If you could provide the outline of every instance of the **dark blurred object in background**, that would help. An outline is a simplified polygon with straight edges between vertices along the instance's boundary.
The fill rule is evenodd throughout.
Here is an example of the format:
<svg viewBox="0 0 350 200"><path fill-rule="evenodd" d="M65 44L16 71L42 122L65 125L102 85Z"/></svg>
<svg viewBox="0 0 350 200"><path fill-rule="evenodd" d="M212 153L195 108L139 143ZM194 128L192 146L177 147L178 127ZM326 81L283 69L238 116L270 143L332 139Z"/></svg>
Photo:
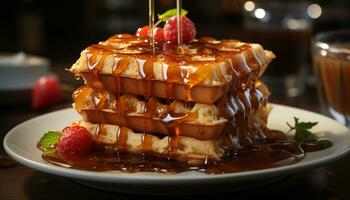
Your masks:
<svg viewBox="0 0 350 200"><path fill-rule="evenodd" d="M4 0L2 4L2 9L0 20L2 27L0 31L0 52L15 52L22 51L48 57L52 62L52 70L58 74L63 82L75 83L71 75L63 70L69 67L77 58L81 50L88 45L105 39L115 33L129 32L134 33L138 27L147 24L148 0L77 0L73 1L63 0L54 0L50 1L40 0ZM196 24L199 36L212 36L218 38L235 38L252 42L258 42L275 53L277 57L267 71L266 75L278 76L296 72L304 66L308 69L310 65L308 48L310 36L319 31L346 28L350 27L350 1L346 0L314 1L288 1L284 0L276 1L215 0L184 0L183 7L189 11L189 16ZM288 28L271 28L275 22L263 19L269 15L275 19L276 9L275 7L278 3L288 7L284 9L298 9L302 4L303 6L300 16L307 17L311 5L317 5L321 10L320 16L314 17L308 16L308 20L304 23L293 16L285 24ZM156 14L175 7L175 0L156 0ZM280 11L279 13L287 14L288 12ZM268 13L268 8L274 13ZM313 12L319 8L316 6Z"/></svg>
<svg viewBox="0 0 350 200"><path fill-rule="evenodd" d="M277 57L271 64L266 71L263 77L264 81L268 84L270 89L273 90L275 95L291 97L295 97L302 94L306 83L306 67L308 63L309 43L313 28L313 21L321 16L321 7L317 4L312 4L302 1L282 1L272 0L270 1L247 1L244 5L244 16L243 25L247 39L263 44L264 48L273 50Z"/></svg>

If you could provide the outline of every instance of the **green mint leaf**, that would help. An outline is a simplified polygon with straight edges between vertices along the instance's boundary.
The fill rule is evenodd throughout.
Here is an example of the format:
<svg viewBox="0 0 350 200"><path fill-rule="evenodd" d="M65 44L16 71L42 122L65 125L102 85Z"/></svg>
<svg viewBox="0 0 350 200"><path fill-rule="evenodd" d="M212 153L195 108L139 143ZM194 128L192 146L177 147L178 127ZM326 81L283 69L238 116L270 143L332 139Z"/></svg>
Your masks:
<svg viewBox="0 0 350 200"><path fill-rule="evenodd" d="M294 139L296 143L301 144L309 142L313 142L316 141L317 137L315 134L308 130L319 124L317 123L319 122L299 122L299 118L294 117L294 126L293 126L288 123L287 124L291 130L288 131L295 130L295 132Z"/></svg>
<svg viewBox="0 0 350 200"><path fill-rule="evenodd" d="M317 142L320 144L321 144L324 149L328 148L334 145L333 144L331 141L327 140L321 140Z"/></svg>
<svg viewBox="0 0 350 200"><path fill-rule="evenodd" d="M58 132L52 131L48 131L50 132L45 133L41 138L38 144L39 148L45 152L51 150L49 149L53 149L58 142L61 134Z"/></svg>
<svg viewBox="0 0 350 200"><path fill-rule="evenodd" d="M299 122L299 118L295 117L293 117L294 119L295 124L298 124Z"/></svg>
<svg viewBox="0 0 350 200"><path fill-rule="evenodd" d="M161 22L165 22L170 18L177 15L177 10L175 9L171 9L162 14L158 15L158 20L163 21ZM187 10L183 9L181 11L181 15L184 16L186 16L188 12Z"/></svg>
<svg viewBox="0 0 350 200"><path fill-rule="evenodd" d="M59 158L57 149L49 149L42 154L46 157Z"/></svg>
<svg viewBox="0 0 350 200"><path fill-rule="evenodd" d="M308 130L304 129L296 129L295 135L294 137L297 143L303 143L312 142L316 140L317 138L317 136L313 133Z"/></svg>
<svg viewBox="0 0 350 200"><path fill-rule="evenodd" d="M294 125L295 123L294 127L292 126L287 122L288 127L289 125L290 130L289 131L296 129L296 125L299 124L298 120L299 122L299 118L294 117Z"/></svg>
<svg viewBox="0 0 350 200"><path fill-rule="evenodd" d="M304 129L310 129L317 125L319 123L317 122L302 122L298 124L297 127L297 128Z"/></svg>
<svg viewBox="0 0 350 200"><path fill-rule="evenodd" d="M288 132L291 132L289 131L296 129L287 122L286 124L287 124L290 129Z"/></svg>

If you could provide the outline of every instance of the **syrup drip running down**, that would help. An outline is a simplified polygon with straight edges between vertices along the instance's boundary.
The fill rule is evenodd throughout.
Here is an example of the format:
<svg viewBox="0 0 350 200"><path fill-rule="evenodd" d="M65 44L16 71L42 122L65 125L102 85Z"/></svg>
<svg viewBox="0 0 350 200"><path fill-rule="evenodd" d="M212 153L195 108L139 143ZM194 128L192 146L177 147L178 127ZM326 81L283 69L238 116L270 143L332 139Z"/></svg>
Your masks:
<svg viewBox="0 0 350 200"><path fill-rule="evenodd" d="M184 122L188 119L187 115L176 118L171 116L172 111L170 109L170 111L166 118L163 118L163 123L164 121L167 125L168 129L172 129L170 138L169 136L168 145L169 149L168 150L168 159L169 159L176 155L177 150L180 136L181 134L179 126L180 122ZM181 0L177 0L176 2L177 18L177 29L178 51L182 52L181 51L182 45L182 23L181 16L182 6L182 2ZM182 64L182 59L180 56L179 63L176 65L181 66ZM185 104L187 105L187 101Z"/></svg>

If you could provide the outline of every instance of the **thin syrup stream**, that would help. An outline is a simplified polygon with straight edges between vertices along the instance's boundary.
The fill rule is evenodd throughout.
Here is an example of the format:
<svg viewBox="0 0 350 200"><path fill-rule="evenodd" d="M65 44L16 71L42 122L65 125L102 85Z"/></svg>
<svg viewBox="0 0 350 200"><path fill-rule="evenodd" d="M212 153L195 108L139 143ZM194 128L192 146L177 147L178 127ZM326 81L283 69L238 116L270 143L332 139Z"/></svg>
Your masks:
<svg viewBox="0 0 350 200"><path fill-rule="evenodd" d="M182 2L181 0L177 0L176 4L177 12L177 28L178 32L177 30L178 47L181 47L182 45L182 18L181 14L182 6Z"/></svg>
<svg viewBox="0 0 350 200"><path fill-rule="evenodd" d="M156 52L155 51L154 45L155 47L154 40L154 0L149 0L149 37L150 45L152 53Z"/></svg>

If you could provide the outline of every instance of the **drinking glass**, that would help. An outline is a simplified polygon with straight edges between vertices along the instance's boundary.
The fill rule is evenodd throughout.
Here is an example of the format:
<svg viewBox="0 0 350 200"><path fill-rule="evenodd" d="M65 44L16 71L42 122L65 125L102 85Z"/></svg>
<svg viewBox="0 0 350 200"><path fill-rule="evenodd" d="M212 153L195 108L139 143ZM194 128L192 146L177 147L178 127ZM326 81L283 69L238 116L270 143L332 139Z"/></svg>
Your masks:
<svg viewBox="0 0 350 200"><path fill-rule="evenodd" d="M350 121L350 30L343 30L341 31L337 31L321 33L315 36L312 40L312 49L314 73L316 77L318 92L322 110L330 115L340 122L348 126Z"/></svg>

